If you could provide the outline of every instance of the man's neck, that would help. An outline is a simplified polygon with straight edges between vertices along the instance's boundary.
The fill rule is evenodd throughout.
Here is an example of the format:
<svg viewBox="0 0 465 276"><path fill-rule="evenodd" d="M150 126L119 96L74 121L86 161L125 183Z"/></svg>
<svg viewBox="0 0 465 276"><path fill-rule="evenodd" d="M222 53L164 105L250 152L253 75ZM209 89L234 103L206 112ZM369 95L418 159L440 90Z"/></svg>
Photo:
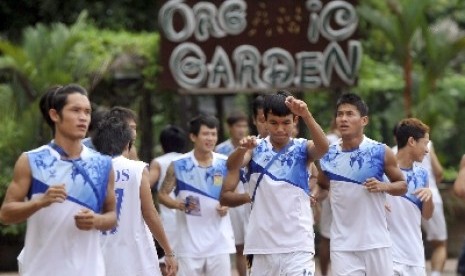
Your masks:
<svg viewBox="0 0 465 276"><path fill-rule="evenodd" d="M211 166L213 157L213 153L211 151L203 152L194 149L194 151L193 153L195 158L200 166L205 167Z"/></svg>
<svg viewBox="0 0 465 276"><path fill-rule="evenodd" d="M270 138L270 142L273 148L273 150L277 152L284 148L284 147L290 142L291 138L288 138L286 141L281 143L277 143L271 139Z"/></svg>
<svg viewBox="0 0 465 276"><path fill-rule="evenodd" d="M342 142L341 146L342 150L346 150L346 151L355 149L359 147L362 142L364 138L364 135L360 135L362 136L348 137L342 137Z"/></svg>
<svg viewBox="0 0 465 276"><path fill-rule="evenodd" d="M399 167L403 169L409 169L413 167L414 160L412 159L410 155L406 150L402 149L398 149L398 151L396 155L397 162Z"/></svg>
<svg viewBox="0 0 465 276"><path fill-rule="evenodd" d="M237 148L238 147L240 143L240 138L239 140L235 139L230 138L232 139L230 140L232 145L233 145L234 148Z"/></svg>
<svg viewBox="0 0 465 276"><path fill-rule="evenodd" d="M70 159L74 159L80 157L81 152L83 147L82 144L81 139L71 140L73 139L66 138L62 136L58 136L56 135L54 139L54 143L63 149L68 156L66 156Z"/></svg>

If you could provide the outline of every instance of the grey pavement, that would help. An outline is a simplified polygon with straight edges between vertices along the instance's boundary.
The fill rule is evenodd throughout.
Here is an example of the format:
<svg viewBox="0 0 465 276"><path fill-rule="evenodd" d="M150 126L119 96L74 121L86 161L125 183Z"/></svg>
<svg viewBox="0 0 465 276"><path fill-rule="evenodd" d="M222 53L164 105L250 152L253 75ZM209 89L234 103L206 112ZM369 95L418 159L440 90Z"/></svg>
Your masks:
<svg viewBox="0 0 465 276"><path fill-rule="evenodd" d="M445 266L445 270L442 276L456 276L455 270L457 265L457 259L448 259ZM20 275L16 272L0 272L0 276L17 276ZM321 275L319 270L318 261L317 259L316 264L316 276L320 276ZM431 262L427 261L427 270L429 276L430 268L430 263ZM238 275L237 271L233 270L232 271L232 276L238 276Z"/></svg>

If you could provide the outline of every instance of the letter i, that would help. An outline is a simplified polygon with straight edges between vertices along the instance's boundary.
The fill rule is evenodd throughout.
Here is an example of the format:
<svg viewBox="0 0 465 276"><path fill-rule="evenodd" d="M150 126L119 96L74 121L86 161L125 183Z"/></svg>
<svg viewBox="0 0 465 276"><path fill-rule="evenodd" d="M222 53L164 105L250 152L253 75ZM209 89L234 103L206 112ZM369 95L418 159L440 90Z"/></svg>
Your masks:
<svg viewBox="0 0 465 276"><path fill-rule="evenodd" d="M322 6L322 4L320 0L307 0L306 4L306 8L311 12L309 19L309 24L307 34L308 39L311 43L315 43L318 41L319 37L319 15L316 13L321 10Z"/></svg>

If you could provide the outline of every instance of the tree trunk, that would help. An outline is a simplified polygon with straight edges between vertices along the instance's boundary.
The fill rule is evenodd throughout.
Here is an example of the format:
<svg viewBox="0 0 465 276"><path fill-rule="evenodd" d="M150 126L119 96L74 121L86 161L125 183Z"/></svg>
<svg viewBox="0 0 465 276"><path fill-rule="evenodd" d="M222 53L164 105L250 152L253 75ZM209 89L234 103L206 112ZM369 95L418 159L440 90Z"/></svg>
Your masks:
<svg viewBox="0 0 465 276"><path fill-rule="evenodd" d="M404 97L404 103L405 113L407 117L412 117L412 88L413 84L412 77L412 57L408 54L407 55L404 64L404 79L405 83L404 92L403 99ZM410 49L407 49L407 53L411 52L410 51Z"/></svg>
<svg viewBox="0 0 465 276"><path fill-rule="evenodd" d="M146 88L142 88L142 100L140 104L139 115L139 124L138 128L141 132L140 145L141 145L138 153L140 160L150 163L153 156L152 152L154 147L153 132L153 125L151 119L153 115L153 108L151 98L151 91L147 90Z"/></svg>

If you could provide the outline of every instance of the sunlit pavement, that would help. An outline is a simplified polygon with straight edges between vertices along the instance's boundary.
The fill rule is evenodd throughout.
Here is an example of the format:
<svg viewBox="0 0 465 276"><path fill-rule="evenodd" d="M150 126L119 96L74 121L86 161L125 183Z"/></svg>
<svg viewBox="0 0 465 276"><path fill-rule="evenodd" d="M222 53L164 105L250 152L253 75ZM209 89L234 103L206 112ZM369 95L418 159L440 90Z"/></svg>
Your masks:
<svg viewBox="0 0 465 276"><path fill-rule="evenodd" d="M445 270L442 276L454 276L458 275L455 272L457 264L457 259L448 259L445 266ZM0 272L0 276L17 276L20 275L16 272ZM317 259L316 262L316 276L320 276L318 261ZM232 270L232 276L238 276L238 274L236 270ZM429 274L430 270L430 263L428 260L427 265L427 271Z"/></svg>

